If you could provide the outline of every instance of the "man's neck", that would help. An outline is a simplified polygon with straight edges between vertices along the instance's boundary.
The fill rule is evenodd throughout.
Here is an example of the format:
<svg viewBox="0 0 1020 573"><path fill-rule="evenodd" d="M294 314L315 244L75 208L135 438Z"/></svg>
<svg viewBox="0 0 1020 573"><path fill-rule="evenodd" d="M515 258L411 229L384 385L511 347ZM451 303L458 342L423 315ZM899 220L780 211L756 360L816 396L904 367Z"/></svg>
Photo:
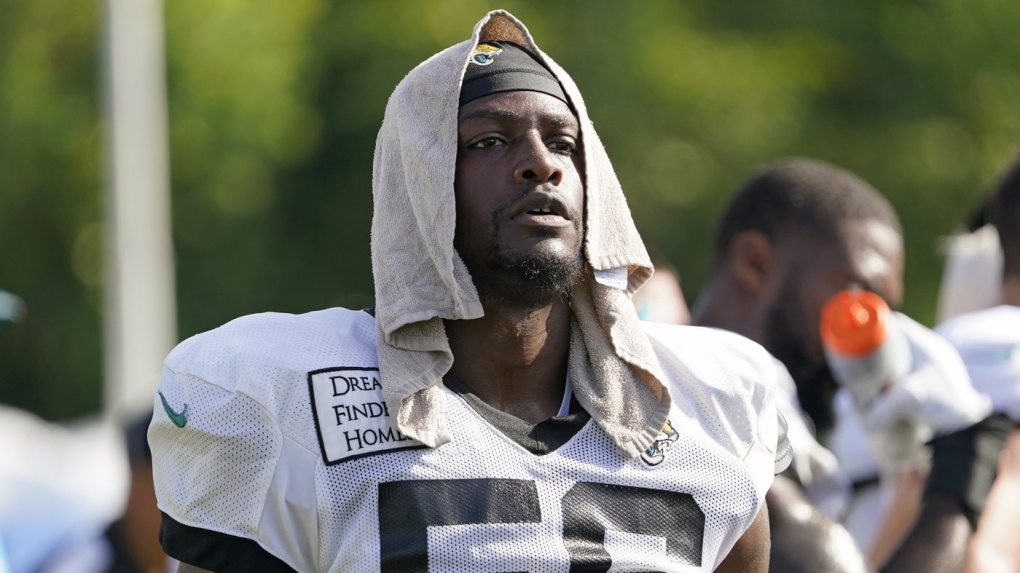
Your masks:
<svg viewBox="0 0 1020 573"><path fill-rule="evenodd" d="M764 332L759 320L754 317L758 316L738 301L746 300L746 297L736 296L730 296L722 285L708 285L698 299L696 304L691 313L691 324L697 326L716 328L736 333L761 344L764 340Z"/></svg>
<svg viewBox="0 0 1020 573"><path fill-rule="evenodd" d="M454 362L449 373L478 397L493 407L533 423L555 416L562 400L567 373L571 309L565 299L540 306L485 304L485 317L473 320L445 321L445 328L454 357Z"/></svg>

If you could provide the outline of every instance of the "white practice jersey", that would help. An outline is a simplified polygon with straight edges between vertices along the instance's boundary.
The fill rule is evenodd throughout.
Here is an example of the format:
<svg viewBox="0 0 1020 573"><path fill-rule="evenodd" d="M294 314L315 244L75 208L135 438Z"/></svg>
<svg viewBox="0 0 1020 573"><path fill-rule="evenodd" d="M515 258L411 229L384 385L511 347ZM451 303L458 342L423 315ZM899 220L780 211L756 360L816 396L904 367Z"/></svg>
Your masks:
<svg viewBox="0 0 1020 573"><path fill-rule="evenodd" d="M833 406L835 417L834 429L825 447L816 440L809 418L800 408L795 382L782 364L777 360L777 368L780 373L777 385L777 407L788 423L788 434L793 453L792 469L808 500L819 510L843 524L860 549L866 552L875 541L876 525L884 514L886 505L879 493L879 467L872 452L865 430L848 391L842 387L834 397Z"/></svg>
<svg viewBox="0 0 1020 573"><path fill-rule="evenodd" d="M645 329L670 382L674 409L658 440L640 457L628 459L583 411L539 423L535 435L562 433L545 423L580 421L556 446L540 456L496 428L493 418L464 395L445 390L445 415L453 440L437 448L427 448L400 434L382 395L376 360L374 318L366 312L333 309L302 315L265 314L246 317L181 343L167 358L149 433L158 503L164 515L161 541L172 556L215 571L387 572L408 571L478 572L483 571L713 571L757 515L774 474L788 463L789 451L775 405L776 370L764 349L735 335L705 329L648 324Z"/></svg>
<svg viewBox="0 0 1020 573"><path fill-rule="evenodd" d="M956 316L938 326L935 330L957 348L966 366L975 388L991 398L993 411L1005 414L1015 421L1020 421L1020 306L1001 305L993 308L968 313Z"/></svg>
<svg viewBox="0 0 1020 573"><path fill-rule="evenodd" d="M788 427L787 433L793 456L791 467L807 498L813 505L834 519L839 519L843 514L853 494L851 478L846 474L835 454L818 442L813 431L813 426L807 415L801 408L795 382L784 365L777 359L773 358L778 373L777 386L777 408L787 423Z"/></svg>

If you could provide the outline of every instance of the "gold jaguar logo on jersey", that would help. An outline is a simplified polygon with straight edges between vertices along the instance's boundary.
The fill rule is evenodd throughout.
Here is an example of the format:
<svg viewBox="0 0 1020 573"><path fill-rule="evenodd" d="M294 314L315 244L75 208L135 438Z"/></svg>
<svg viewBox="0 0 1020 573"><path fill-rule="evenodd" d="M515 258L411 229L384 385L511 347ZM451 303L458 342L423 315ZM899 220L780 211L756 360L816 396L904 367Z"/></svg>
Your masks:
<svg viewBox="0 0 1020 573"><path fill-rule="evenodd" d="M666 453L678 439L679 435L673 427L668 419L659 436L646 450L641 456L642 460L649 466L655 466L660 464L665 458Z"/></svg>
<svg viewBox="0 0 1020 573"><path fill-rule="evenodd" d="M470 56L469 62L482 66L490 65L498 54L502 52L502 48L493 44L487 44L483 43L475 47Z"/></svg>

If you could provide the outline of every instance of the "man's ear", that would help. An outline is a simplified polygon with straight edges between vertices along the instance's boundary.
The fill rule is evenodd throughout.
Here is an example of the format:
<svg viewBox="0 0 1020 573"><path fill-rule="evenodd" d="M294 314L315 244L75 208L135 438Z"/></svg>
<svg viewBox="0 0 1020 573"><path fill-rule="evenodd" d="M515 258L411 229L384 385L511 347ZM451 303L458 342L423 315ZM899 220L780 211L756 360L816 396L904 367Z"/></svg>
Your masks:
<svg viewBox="0 0 1020 573"><path fill-rule="evenodd" d="M732 275L738 284L748 292L757 292L763 289L773 274L776 261L776 254L771 240L761 232L757 230L750 229L736 233L731 240L727 257Z"/></svg>

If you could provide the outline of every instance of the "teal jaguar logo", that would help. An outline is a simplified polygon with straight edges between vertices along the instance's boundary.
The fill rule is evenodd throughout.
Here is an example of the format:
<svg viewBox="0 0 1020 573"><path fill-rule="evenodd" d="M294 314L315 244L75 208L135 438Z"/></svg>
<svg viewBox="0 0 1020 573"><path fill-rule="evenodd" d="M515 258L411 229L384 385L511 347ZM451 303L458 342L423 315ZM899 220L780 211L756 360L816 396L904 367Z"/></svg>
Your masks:
<svg viewBox="0 0 1020 573"><path fill-rule="evenodd" d="M469 62L475 64L482 66L490 65L498 54L502 52L502 48L493 44L487 44L483 43L475 47L470 56Z"/></svg>
<svg viewBox="0 0 1020 573"><path fill-rule="evenodd" d="M678 439L679 435L672 426L668 419L659 436L641 455L642 460L649 466L657 466L663 461L667 452Z"/></svg>

